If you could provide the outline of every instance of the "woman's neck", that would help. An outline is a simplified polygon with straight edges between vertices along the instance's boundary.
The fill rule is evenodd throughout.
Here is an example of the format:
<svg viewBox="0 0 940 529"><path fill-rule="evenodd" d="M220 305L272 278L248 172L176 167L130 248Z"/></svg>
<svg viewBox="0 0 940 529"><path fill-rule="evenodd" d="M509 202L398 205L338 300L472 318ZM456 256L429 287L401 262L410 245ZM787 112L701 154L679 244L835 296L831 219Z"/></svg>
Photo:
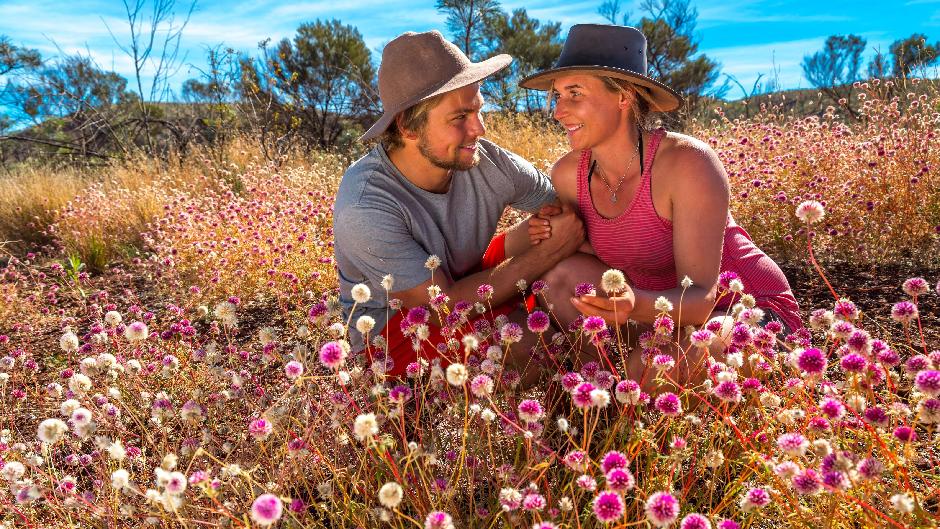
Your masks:
<svg viewBox="0 0 940 529"><path fill-rule="evenodd" d="M606 173L613 175L632 174L637 167L642 167L642 162L637 163L640 130L632 120L627 120L612 134L607 139L591 148L592 156Z"/></svg>

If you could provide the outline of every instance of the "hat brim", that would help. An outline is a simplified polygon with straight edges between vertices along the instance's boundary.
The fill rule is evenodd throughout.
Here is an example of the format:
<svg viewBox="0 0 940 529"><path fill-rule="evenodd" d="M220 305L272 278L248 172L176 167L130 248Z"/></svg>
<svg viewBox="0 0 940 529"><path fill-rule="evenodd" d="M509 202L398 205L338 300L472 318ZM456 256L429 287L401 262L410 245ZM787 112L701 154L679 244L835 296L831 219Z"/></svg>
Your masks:
<svg viewBox="0 0 940 529"><path fill-rule="evenodd" d="M384 109L384 114L358 139L364 142L375 138L385 132L388 127L399 113L419 103L435 96L479 82L508 66L513 58L507 54L500 54L480 62L474 63L468 68L439 86L433 87L426 93L417 96L393 108Z"/></svg>
<svg viewBox="0 0 940 529"><path fill-rule="evenodd" d="M551 89L554 79L566 75L580 74L606 76L626 80L636 85L647 88L646 93L641 93L651 104L654 110L660 112L668 112L678 109L683 103L683 98L678 92L660 82L628 70L618 68L595 65L579 65L556 68L536 73L526 77L519 82L520 87L534 90L547 91Z"/></svg>

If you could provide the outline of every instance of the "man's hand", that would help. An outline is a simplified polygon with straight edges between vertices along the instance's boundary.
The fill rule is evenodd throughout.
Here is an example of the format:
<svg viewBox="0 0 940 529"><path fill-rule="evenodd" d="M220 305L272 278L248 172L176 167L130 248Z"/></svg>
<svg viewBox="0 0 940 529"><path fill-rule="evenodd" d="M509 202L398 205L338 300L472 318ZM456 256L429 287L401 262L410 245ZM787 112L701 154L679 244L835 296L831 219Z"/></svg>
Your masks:
<svg viewBox="0 0 940 529"><path fill-rule="evenodd" d="M635 295L632 289L628 287L627 291L618 295L610 298L593 295L585 295L578 297L572 297L571 301L575 308L586 316L598 316L603 318L608 324L619 326L627 322L633 310L635 303Z"/></svg>
<svg viewBox="0 0 940 529"><path fill-rule="evenodd" d="M575 253L585 240L585 232L583 222L569 205L562 205L561 212L551 217L550 224L550 233L548 238L542 240L538 247L538 251L551 258L560 260Z"/></svg>
<svg viewBox="0 0 940 529"><path fill-rule="evenodd" d="M528 220L528 231L530 243L533 246L538 244L543 240L551 237L551 224L550 217L558 215L562 212L562 208L556 201L542 206L539 211Z"/></svg>

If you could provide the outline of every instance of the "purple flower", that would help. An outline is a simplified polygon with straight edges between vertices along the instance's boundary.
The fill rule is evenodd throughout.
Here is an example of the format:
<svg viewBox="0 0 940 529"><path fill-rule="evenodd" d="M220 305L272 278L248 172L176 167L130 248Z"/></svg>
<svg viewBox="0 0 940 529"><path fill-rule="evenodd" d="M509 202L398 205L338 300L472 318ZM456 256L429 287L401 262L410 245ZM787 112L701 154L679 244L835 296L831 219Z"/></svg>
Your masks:
<svg viewBox="0 0 940 529"><path fill-rule="evenodd" d="M891 318L898 322L906 325L918 317L918 309L916 305L909 301L903 301L893 305L891 312Z"/></svg>
<svg viewBox="0 0 940 529"><path fill-rule="evenodd" d="M594 500L592 505L594 514L597 519L602 522L607 523L615 521L621 518L624 514L625 506L623 500L619 494L611 491L603 491Z"/></svg>
<svg viewBox="0 0 940 529"><path fill-rule="evenodd" d="M454 529L452 518L449 514L439 511L435 511L428 514L425 520L424 527L426 529Z"/></svg>
<svg viewBox="0 0 940 529"><path fill-rule="evenodd" d="M857 469L859 475L866 479L874 479L881 476L885 469L884 465L877 459L873 458L866 458L859 462Z"/></svg>
<svg viewBox="0 0 940 529"><path fill-rule="evenodd" d="M262 494L255 499L251 507L251 516L254 521L262 526L269 526L275 523L281 518L283 511L283 504L279 498L272 494Z"/></svg>
<svg viewBox="0 0 940 529"><path fill-rule="evenodd" d="M540 279L533 282L531 286L531 290L532 294L537 295L543 292L548 289L548 285L546 281Z"/></svg>
<svg viewBox="0 0 940 529"><path fill-rule="evenodd" d="M397 385L389 391L389 398L390 402L401 405L408 401L412 395L412 390L407 386L401 385Z"/></svg>
<svg viewBox="0 0 940 529"><path fill-rule="evenodd" d="M590 394L597 388L592 384L588 382L583 382L576 387L572 392L572 400L576 407L583 409L593 406L593 400Z"/></svg>
<svg viewBox="0 0 940 529"><path fill-rule="evenodd" d="M345 361L347 353L343 347L338 342L332 341L324 344L320 349L319 356L320 362L325 366L331 369L338 369Z"/></svg>
<svg viewBox="0 0 940 529"><path fill-rule="evenodd" d="M741 503L742 509L746 512L761 508L769 504L771 500L769 493L764 488L751 488L744 496Z"/></svg>
<svg viewBox="0 0 940 529"><path fill-rule="evenodd" d="M797 357L797 366L804 372L811 375L822 373L826 368L827 363L825 353L816 348L807 348L799 353Z"/></svg>
<svg viewBox="0 0 940 529"><path fill-rule="evenodd" d="M677 518L679 511L679 502L669 493L660 491L653 494L649 497L645 505L645 512L648 520L656 527L664 527L673 523Z"/></svg>
<svg viewBox="0 0 940 529"><path fill-rule="evenodd" d="M589 334L596 334L600 332L606 328L606 324L602 317L594 316L590 316L586 318L585 317L582 327L585 332Z"/></svg>
<svg viewBox="0 0 940 529"><path fill-rule="evenodd" d="M657 397L655 401L655 406L658 411L666 416L675 417L682 414L682 406L678 396L670 392L665 392Z"/></svg>
<svg viewBox="0 0 940 529"><path fill-rule="evenodd" d="M575 372L569 372L561 377L561 383L564 389L569 392L573 390L580 384L584 382L584 378L579 373Z"/></svg>
<svg viewBox="0 0 940 529"><path fill-rule="evenodd" d="M855 373L862 372L867 365L867 360L861 355L854 353L849 353L842 357L840 364L843 370L850 373Z"/></svg>
<svg viewBox="0 0 940 529"><path fill-rule="evenodd" d="M527 322L528 329L532 332L537 333L545 332L549 327L550 322L547 314L537 310L528 315Z"/></svg>
<svg viewBox="0 0 940 529"><path fill-rule="evenodd" d="M825 398L820 404L819 408L822 413L832 420L838 420L845 416L846 410L845 406L838 400L834 398Z"/></svg>
<svg viewBox="0 0 940 529"><path fill-rule="evenodd" d="M614 468L607 472L605 477L608 487L613 491L622 494L635 487L635 479L631 472L626 468Z"/></svg>
<svg viewBox="0 0 940 529"><path fill-rule="evenodd" d="M680 523L680 529L711 529L711 522L704 516L697 513L690 513L684 517Z"/></svg>
<svg viewBox="0 0 940 529"><path fill-rule="evenodd" d="M575 289L575 296L578 297L586 295L596 295L596 289L595 285L586 282L582 282L577 285Z"/></svg>
<svg viewBox="0 0 940 529"><path fill-rule="evenodd" d="M918 437L914 429L908 426L902 426L904 425L898 427L894 430L893 434L895 438L902 442L911 442L917 440Z"/></svg>
<svg viewBox="0 0 940 529"><path fill-rule="evenodd" d="M940 371L934 370L923 370L916 375L914 384L919 391L930 397L936 397L940 396Z"/></svg>
<svg viewBox="0 0 940 529"><path fill-rule="evenodd" d="M809 446L809 442L802 434L793 432L780 435L777 440L777 445L780 450L785 453L792 456L802 456L806 451Z"/></svg>
<svg viewBox="0 0 940 529"><path fill-rule="evenodd" d="M795 491L801 495L813 495L819 493L822 487L818 474L812 469L806 469L799 472L791 478L791 483Z"/></svg>
<svg viewBox="0 0 940 529"><path fill-rule="evenodd" d="M888 367L892 367L898 365L900 362L900 356L894 351L887 348L876 353L876 359L883 364Z"/></svg>
<svg viewBox="0 0 940 529"><path fill-rule="evenodd" d="M720 383L714 388L713 392L721 401L731 403L738 403L741 399L741 390L737 383L729 380Z"/></svg>
<svg viewBox="0 0 940 529"><path fill-rule="evenodd" d="M605 474L614 469L628 468L629 461L625 455L618 451L609 451L601 458L601 468Z"/></svg>

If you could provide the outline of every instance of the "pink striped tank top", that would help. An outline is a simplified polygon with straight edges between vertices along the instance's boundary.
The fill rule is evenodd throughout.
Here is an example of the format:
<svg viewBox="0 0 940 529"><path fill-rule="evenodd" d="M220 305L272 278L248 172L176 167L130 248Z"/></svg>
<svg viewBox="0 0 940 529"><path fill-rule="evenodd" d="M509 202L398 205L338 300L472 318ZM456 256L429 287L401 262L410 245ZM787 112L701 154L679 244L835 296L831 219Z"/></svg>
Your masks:
<svg viewBox="0 0 940 529"><path fill-rule="evenodd" d="M671 221L660 217L654 208L651 191L651 169L656 152L665 134L664 128L652 132L649 148L645 156L641 182L631 202L622 214L614 218L603 217L595 210L589 188L588 174L591 157L591 150L582 150L577 175L577 196L579 212L585 224L589 240L598 258L609 266L621 270L635 288L652 291L662 291L679 287L673 249L673 227ZM798 305L785 276L779 267L753 243L746 231L736 223L729 212L725 232L720 272L731 271L738 275L745 287L745 292L754 296L758 307L772 310L792 329L802 328ZM723 296L716 308L729 309L730 296Z"/></svg>

